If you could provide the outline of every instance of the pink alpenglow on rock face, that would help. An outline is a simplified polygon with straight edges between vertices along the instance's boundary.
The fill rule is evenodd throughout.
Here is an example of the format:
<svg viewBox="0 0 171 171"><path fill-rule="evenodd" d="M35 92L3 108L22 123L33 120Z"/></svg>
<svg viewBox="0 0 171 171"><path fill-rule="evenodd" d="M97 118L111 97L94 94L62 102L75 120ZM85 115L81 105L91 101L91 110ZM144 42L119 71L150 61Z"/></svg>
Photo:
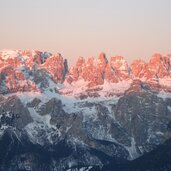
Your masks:
<svg viewBox="0 0 171 171"><path fill-rule="evenodd" d="M128 65L126 61L123 57L119 56L115 56L117 57L111 57L109 65L107 69L107 73L108 71L107 76L108 76L107 79L112 82L118 82L124 80L126 80L130 78L130 74Z"/></svg>
<svg viewBox="0 0 171 171"><path fill-rule="evenodd" d="M67 61L63 59L64 58L60 55L62 54L55 54L57 55L53 55L45 61L45 62L41 67L45 69L47 71L52 75L54 81L62 83L64 82L65 76L68 71L67 65Z"/></svg>
<svg viewBox="0 0 171 171"><path fill-rule="evenodd" d="M98 58L91 57L86 60L82 57L79 57L75 65L68 69L68 65L67 60L62 57L61 54L56 54L52 55L51 53L38 51L28 50L4 50L0 52L0 93L6 93L22 91L46 91L44 90L51 87L58 87L60 83L63 87L62 90L69 86L74 87L79 87L83 89L90 89L94 88L99 89L105 89L104 85L111 88L116 86L118 91L120 85L121 87L123 82L131 82L135 80L139 80L143 82L147 82L155 88L166 87L167 91L171 86L171 55L154 54L149 61L150 62L145 62L141 60L136 60L129 66L126 60L122 56L118 56L112 57L108 60L105 54L101 52ZM99 86L102 88L95 88Z"/></svg>
<svg viewBox="0 0 171 171"><path fill-rule="evenodd" d="M135 78L139 78L142 79L147 73L146 69L147 71L147 64L142 60L136 60L131 64L131 68L132 74L133 74Z"/></svg>
<svg viewBox="0 0 171 171"><path fill-rule="evenodd" d="M140 79L149 80L154 80L159 81L161 79L165 78L169 78L170 76L170 65L171 67L170 59L171 59L170 55L164 56L163 56L160 54L154 54L151 58L148 63L143 62L145 61L139 60L135 60L131 65L131 69L134 77L136 77Z"/></svg>

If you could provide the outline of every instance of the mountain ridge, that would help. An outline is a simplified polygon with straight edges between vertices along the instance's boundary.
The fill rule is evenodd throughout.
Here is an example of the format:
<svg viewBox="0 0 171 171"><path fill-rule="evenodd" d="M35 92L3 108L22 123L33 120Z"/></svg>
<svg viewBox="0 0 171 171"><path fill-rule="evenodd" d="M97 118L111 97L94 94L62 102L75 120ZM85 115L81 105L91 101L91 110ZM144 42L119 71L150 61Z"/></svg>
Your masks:
<svg viewBox="0 0 171 171"><path fill-rule="evenodd" d="M134 60L130 66L127 62L123 57L119 56L111 57L109 61L104 53L100 53L99 57L96 59L92 57L86 60L82 57L79 57L75 65L75 66L68 68L68 64L67 60L62 57L61 54L53 54L45 52L25 50L11 50L7 51L3 50L5 51L0 51L0 67L1 93L15 92L20 91L37 91L40 89L41 91L48 86L48 79L50 78L54 83L58 84L62 84L66 87L70 87L76 86L78 81L79 87L82 81L83 87L87 87L88 90L94 87L105 85L106 82L113 85L118 83L125 82L131 82L134 80L139 80L143 82L149 82L155 90L161 89L159 87L166 88L170 92L171 74L171 55L154 54L150 60L146 63L141 60ZM41 85L37 85L40 83L41 78Z"/></svg>
<svg viewBox="0 0 171 171"><path fill-rule="evenodd" d="M117 169L119 165L124 165L131 160L137 161L136 158L143 156L148 152L152 151L171 137L171 111L170 56L164 56L157 54L152 57L148 64L141 61L135 61L130 67L123 57L117 56L107 60L105 54L101 53L97 59L91 58L87 59L79 58L75 66L69 69L67 62L60 54L51 54L46 52L34 51L24 51L20 50L15 52L13 51L0 53L0 142L1 146L0 165L0 170L7 171L29 170L34 171L89 171L95 168L102 168L109 165ZM42 154L46 156L41 157Z"/></svg>

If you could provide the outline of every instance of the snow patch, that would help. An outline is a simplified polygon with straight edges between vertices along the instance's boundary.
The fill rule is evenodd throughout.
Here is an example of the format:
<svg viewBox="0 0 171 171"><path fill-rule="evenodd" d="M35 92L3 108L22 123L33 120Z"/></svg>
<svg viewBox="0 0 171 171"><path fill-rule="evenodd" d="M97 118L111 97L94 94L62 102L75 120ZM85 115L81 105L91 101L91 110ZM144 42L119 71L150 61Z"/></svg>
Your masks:
<svg viewBox="0 0 171 171"><path fill-rule="evenodd" d="M9 58L13 59L19 56L19 54L17 50L4 50L0 51L0 57L4 60L11 59Z"/></svg>
<svg viewBox="0 0 171 171"><path fill-rule="evenodd" d="M130 158L128 159L132 160L138 157L139 157L139 155L136 148L136 143L134 138L132 136L131 141L131 146L125 148L128 150L130 157L129 155Z"/></svg>
<svg viewBox="0 0 171 171"><path fill-rule="evenodd" d="M130 88L132 81L132 80L121 81L117 83L112 83L108 81L104 80L104 84L102 85L98 85L92 88L89 88L87 87L88 83L82 79L81 79L77 81L72 83L72 84L65 83L63 88L59 90L60 93L65 96L74 96L79 98L82 94L87 94L87 92L96 92L98 93L100 97L96 97L96 99L100 98L104 98L105 97L110 98L110 96L113 96L123 94L126 90ZM92 96L91 98L93 98Z"/></svg>
<svg viewBox="0 0 171 171"><path fill-rule="evenodd" d="M111 93L114 94L121 94L125 92L126 90L130 88L132 81L133 80L121 81L117 83L111 83L105 80L103 85L102 86L103 90L102 88L102 91L100 91L100 95L103 96L104 96Z"/></svg>
<svg viewBox="0 0 171 171"><path fill-rule="evenodd" d="M171 106L167 106L167 108L171 113Z"/></svg>
<svg viewBox="0 0 171 171"><path fill-rule="evenodd" d="M165 78L161 79L160 77L159 82L159 84L167 87L171 87L171 78Z"/></svg>
<svg viewBox="0 0 171 171"><path fill-rule="evenodd" d="M73 169L75 168L65 170L68 171L89 171L94 167L90 166L88 167L84 167L77 169L78 168Z"/></svg>
<svg viewBox="0 0 171 171"><path fill-rule="evenodd" d="M50 143L54 143L53 142L51 138L51 133L53 133L52 130L53 129L55 129L55 134L58 134L60 137L61 133L56 128L56 127L54 128L54 126L50 124L51 116L47 114L48 115L43 116L39 115L34 108L28 108L29 111L32 118L33 118L33 122L29 124L25 127L25 129L27 132L30 138L30 139L33 143L37 143L43 145L44 142L43 142L41 138L47 138ZM40 135L40 131L43 130L44 132L41 137Z"/></svg>
<svg viewBox="0 0 171 171"><path fill-rule="evenodd" d="M160 131L158 131L157 130L156 135L164 135L164 133Z"/></svg>
<svg viewBox="0 0 171 171"><path fill-rule="evenodd" d="M163 90L161 91L160 92L157 96L164 99L171 98L171 93L166 92Z"/></svg>

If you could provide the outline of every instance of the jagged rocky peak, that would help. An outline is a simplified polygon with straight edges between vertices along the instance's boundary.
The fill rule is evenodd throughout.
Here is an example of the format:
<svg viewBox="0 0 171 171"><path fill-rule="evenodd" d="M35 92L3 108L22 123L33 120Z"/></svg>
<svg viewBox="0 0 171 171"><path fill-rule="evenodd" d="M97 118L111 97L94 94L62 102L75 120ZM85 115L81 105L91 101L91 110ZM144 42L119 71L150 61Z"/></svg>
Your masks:
<svg viewBox="0 0 171 171"><path fill-rule="evenodd" d="M104 82L105 69L107 65L108 62L105 54L103 53L102 52L96 60L94 57L92 57L88 58L87 63L86 61L86 66L84 68L82 72L82 76L84 80L89 82L88 85L88 87L92 87L98 85L102 85Z"/></svg>
<svg viewBox="0 0 171 171"><path fill-rule="evenodd" d="M106 64L108 63L108 60L105 53L103 52L102 51L99 55L98 60L99 63Z"/></svg>
<svg viewBox="0 0 171 171"><path fill-rule="evenodd" d="M110 59L110 63L106 57L105 53L101 52L103 53L100 53L97 59L93 57L89 57L86 62L84 58L79 58L76 64L76 66L71 68L69 72L68 82L71 83L74 81L77 81L78 79L82 79L85 81L89 82L88 85L88 87L92 87L97 85L101 85L103 84L105 79L108 81L115 83L116 83L125 79L128 79L130 75L130 73L128 65L125 59L124 58L119 56L113 57Z"/></svg>
<svg viewBox="0 0 171 171"><path fill-rule="evenodd" d="M97 59L93 57L89 57L87 60L86 65L88 66L101 67L105 67L107 65L108 61L106 57L105 53L101 52L98 57Z"/></svg>
<svg viewBox="0 0 171 171"><path fill-rule="evenodd" d="M135 79L136 78L140 78L140 79L144 77L146 71L147 65L148 64L144 63L146 62L140 59L136 60L134 60L131 65L130 67L133 75Z"/></svg>
<svg viewBox="0 0 171 171"><path fill-rule="evenodd" d="M82 67L85 65L85 59L83 57L79 57L76 63L76 67L79 67L77 68Z"/></svg>
<svg viewBox="0 0 171 171"><path fill-rule="evenodd" d="M54 80L54 81L58 82L63 83L66 75L68 71L68 67L67 60L62 58L61 54L57 54L50 56L41 67L42 68L46 69L46 71L50 73L52 76Z"/></svg>
<svg viewBox="0 0 171 171"><path fill-rule="evenodd" d="M120 56L113 56L115 57L111 57L110 61L110 65L114 68L122 70L128 69L128 65L126 59L125 61L124 57Z"/></svg>
<svg viewBox="0 0 171 171"><path fill-rule="evenodd" d="M116 57L111 57L110 61L106 68L106 79L111 82L116 83L120 81L126 80L130 78L130 69L127 62L124 58L125 57L119 56L114 56Z"/></svg>
<svg viewBox="0 0 171 171"><path fill-rule="evenodd" d="M32 55L28 56L31 57L27 60L26 65L29 69L33 69L33 68L35 64L39 65L43 64L46 60L48 58L53 54L46 52L35 51L34 55L30 56Z"/></svg>
<svg viewBox="0 0 171 171"><path fill-rule="evenodd" d="M136 78L142 79L148 81L156 82L160 82L165 78L170 78L170 65L171 67L170 60L170 55L167 55L165 56L158 53L157 53L153 55L147 63L141 60L135 60L131 65L131 70L135 79Z"/></svg>
<svg viewBox="0 0 171 171"><path fill-rule="evenodd" d="M26 91L33 91L37 90L35 83L28 79L27 78L23 71L15 69L13 66L9 65L0 70L0 91L2 94L18 92L21 91L21 92Z"/></svg>
<svg viewBox="0 0 171 171"><path fill-rule="evenodd" d="M160 54L154 54L150 60L148 66L149 69L153 77L154 77L155 74L157 78L162 78L170 76L170 72L169 74L170 68L170 60L171 58L168 56L163 56Z"/></svg>
<svg viewBox="0 0 171 171"><path fill-rule="evenodd" d="M68 71L68 67L67 60L63 58L60 54L53 55L47 52L43 52L30 50L12 50L10 51L1 51L0 56L0 75L1 83L0 81L1 92L4 93L9 93L21 91L39 91L40 88L47 88L49 85L49 78L57 83L63 83L63 82Z"/></svg>
<svg viewBox="0 0 171 171"><path fill-rule="evenodd" d="M90 88L102 85L106 82L111 83L119 83L125 81L137 79L149 82L155 84L165 85L165 86L169 87L171 79L170 78L170 71L171 65L170 63L171 55L154 54L149 61L150 62L145 62L141 60L136 60L129 66L126 60L121 56L116 56L112 57L108 60L103 52L99 54L98 58L91 57L86 60L82 57L79 57L75 65L68 70L68 65L67 60L62 57L61 54L55 54L53 55L47 52L43 52L31 50L4 50L0 52L0 81L1 93L5 93L21 91L35 91L44 89L49 87L52 80L54 85L60 83L70 85L76 85L78 84L88 88Z"/></svg>
<svg viewBox="0 0 171 171"><path fill-rule="evenodd" d="M69 69L68 76L66 78L66 82L68 82L70 84L73 82L78 80L81 75L86 63L85 64L85 59L83 57L79 57L77 61L75 66L74 66Z"/></svg>
<svg viewBox="0 0 171 171"><path fill-rule="evenodd" d="M45 62L45 61L51 54L47 52L43 52L36 50L4 50L0 51L0 66L2 67L8 65L10 65L14 67L15 68L19 67L24 66L30 69L32 69L35 63L39 65Z"/></svg>
<svg viewBox="0 0 171 171"><path fill-rule="evenodd" d="M108 59L106 57L105 53L102 52L102 54L101 52L97 60L97 67L99 68L100 72L104 73L105 71L105 69L108 63Z"/></svg>
<svg viewBox="0 0 171 171"><path fill-rule="evenodd" d="M78 79L83 80L89 82L88 85L90 87L97 85L99 85L103 84L104 80L104 74L106 66L108 62L105 54L103 53L101 53L98 58L98 59L93 58L95 57L89 57L87 60L87 62L83 57L79 57L77 61L75 66L70 68L70 70L67 79L68 82L71 83L74 81L77 81Z"/></svg>
<svg viewBox="0 0 171 171"><path fill-rule="evenodd" d="M165 56L159 53L154 53L156 54L153 54L149 61L149 64L155 64L153 65L160 64L168 64L166 65L170 64L170 57L169 56Z"/></svg>

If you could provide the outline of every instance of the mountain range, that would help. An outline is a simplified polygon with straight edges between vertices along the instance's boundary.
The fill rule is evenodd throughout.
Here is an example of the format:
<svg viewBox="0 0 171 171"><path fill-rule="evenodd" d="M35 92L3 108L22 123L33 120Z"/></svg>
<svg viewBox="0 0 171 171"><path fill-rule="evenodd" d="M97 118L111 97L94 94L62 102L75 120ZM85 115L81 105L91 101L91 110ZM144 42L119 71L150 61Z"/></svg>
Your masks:
<svg viewBox="0 0 171 171"><path fill-rule="evenodd" d="M115 171L156 171L160 170L167 171L171 170L171 156L169 152L171 145L171 55L154 54L148 62L139 59L134 61L129 65L123 57L119 56L112 57L108 60L105 53L100 53L98 58L91 57L87 59L79 57L74 67L69 67L67 60L63 58L61 54L51 54L51 53L32 50L2 50L0 53L0 155L0 171L83 171L104 170Z"/></svg>

